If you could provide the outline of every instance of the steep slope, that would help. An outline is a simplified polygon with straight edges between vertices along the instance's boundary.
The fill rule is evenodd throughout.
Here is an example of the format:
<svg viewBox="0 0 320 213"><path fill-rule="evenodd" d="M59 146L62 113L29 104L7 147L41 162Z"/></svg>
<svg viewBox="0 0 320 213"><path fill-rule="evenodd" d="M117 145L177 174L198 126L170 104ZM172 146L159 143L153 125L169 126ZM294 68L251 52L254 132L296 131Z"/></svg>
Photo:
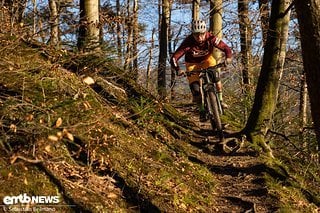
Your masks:
<svg viewBox="0 0 320 213"><path fill-rule="evenodd" d="M177 124L169 119L178 120L182 117L175 117L168 110L176 111L169 106L159 103L149 95L141 96L144 92L136 85L126 84L126 88L121 89L114 80L107 80L89 71L97 82L90 86L82 82L80 74L73 73L46 61L38 50L24 47L22 42L16 48L7 50L7 56L1 63L1 173L2 197L23 195L30 196L60 196L59 205L50 207L57 209L62 208L68 211L80 211L121 210L184 211L188 209L201 209L206 212L214 202L212 191L214 190L214 179L209 170L191 162L186 158L184 144L178 143L172 135L190 131L193 123L182 119L182 125L177 130L173 129ZM84 56L80 61L93 60L96 56ZM106 63L101 72L109 72L110 64ZM80 64L76 67L80 70L84 66Z"/></svg>
<svg viewBox="0 0 320 213"><path fill-rule="evenodd" d="M0 156L0 181L1 187L0 198L5 210L33 208L38 211L73 212L234 212L254 211L272 212L282 206L278 194L267 189L266 176L272 175L276 179L282 181L288 177L267 166L250 147L245 147L237 152L226 155L214 151L209 147L217 142L207 127L201 127L188 106L177 107L161 102L131 80L130 74L118 68L113 62L98 55L68 55L62 52L51 52L42 48L31 48L23 42L16 41L7 45L2 44L0 67L0 113L1 117ZM36 200L36 204L24 204L23 199L36 197L45 196L44 200ZM314 205L303 198L303 209L315 209Z"/></svg>

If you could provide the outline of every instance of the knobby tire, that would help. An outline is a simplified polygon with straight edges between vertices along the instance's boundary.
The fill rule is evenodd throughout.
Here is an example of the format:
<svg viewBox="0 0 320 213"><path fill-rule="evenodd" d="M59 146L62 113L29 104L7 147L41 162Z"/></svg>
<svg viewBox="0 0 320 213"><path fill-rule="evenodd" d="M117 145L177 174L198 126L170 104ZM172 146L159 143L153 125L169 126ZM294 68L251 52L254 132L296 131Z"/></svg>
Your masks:
<svg viewBox="0 0 320 213"><path fill-rule="evenodd" d="M223 129L221 120L218 106L217 97L213 91L209 91L208 94L207 100L208 108L210 112L210 121L213 131L216 127L220 140L223 140Z"/></svg>

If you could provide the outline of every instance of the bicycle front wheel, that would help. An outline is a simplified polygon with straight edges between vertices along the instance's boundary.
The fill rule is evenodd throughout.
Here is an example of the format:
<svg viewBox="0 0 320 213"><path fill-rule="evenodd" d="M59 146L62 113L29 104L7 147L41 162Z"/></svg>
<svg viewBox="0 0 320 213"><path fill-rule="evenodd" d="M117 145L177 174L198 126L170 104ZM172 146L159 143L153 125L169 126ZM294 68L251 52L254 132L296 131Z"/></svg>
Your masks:
<svg viewBox="0 0 320 213"><path fill-rule="evenodd" d="M209 91L207 95L207 103L210 119L209 117L210 121L213 131L215 127L216 128L218 132L220 139L223 139L222 123L221 120L218 105L217 97L213 91Z"/></svg>

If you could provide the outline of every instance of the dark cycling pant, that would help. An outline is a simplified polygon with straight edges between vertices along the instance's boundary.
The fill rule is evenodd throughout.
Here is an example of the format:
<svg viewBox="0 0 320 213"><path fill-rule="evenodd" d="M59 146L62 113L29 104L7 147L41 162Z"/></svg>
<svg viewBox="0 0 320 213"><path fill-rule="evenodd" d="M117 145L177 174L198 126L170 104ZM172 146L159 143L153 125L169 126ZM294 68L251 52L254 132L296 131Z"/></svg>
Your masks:
<svg viewBox="0 0 320 213"><path fill-rule="evenodd" d="M201 98L200 87L200 83L197 81L194 82L189 85L191 92L193 96L193 101L194 103L201 104Z"/></svg>

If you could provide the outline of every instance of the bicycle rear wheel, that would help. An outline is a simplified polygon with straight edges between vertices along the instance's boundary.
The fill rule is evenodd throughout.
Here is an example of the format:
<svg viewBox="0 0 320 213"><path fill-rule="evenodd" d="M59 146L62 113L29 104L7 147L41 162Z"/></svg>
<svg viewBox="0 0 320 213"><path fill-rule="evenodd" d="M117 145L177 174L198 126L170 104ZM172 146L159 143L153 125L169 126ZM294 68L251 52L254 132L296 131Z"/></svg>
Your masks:
<svg viewBox="0 0 320 213"><path fill-rule="evenodd" d="M209 114L209 118L213 131L216 127L220 140L223 140L224 136L223 135L223 129L219 111L217 97L213 91L209 91L207 95L207 103Z"/></svg>

